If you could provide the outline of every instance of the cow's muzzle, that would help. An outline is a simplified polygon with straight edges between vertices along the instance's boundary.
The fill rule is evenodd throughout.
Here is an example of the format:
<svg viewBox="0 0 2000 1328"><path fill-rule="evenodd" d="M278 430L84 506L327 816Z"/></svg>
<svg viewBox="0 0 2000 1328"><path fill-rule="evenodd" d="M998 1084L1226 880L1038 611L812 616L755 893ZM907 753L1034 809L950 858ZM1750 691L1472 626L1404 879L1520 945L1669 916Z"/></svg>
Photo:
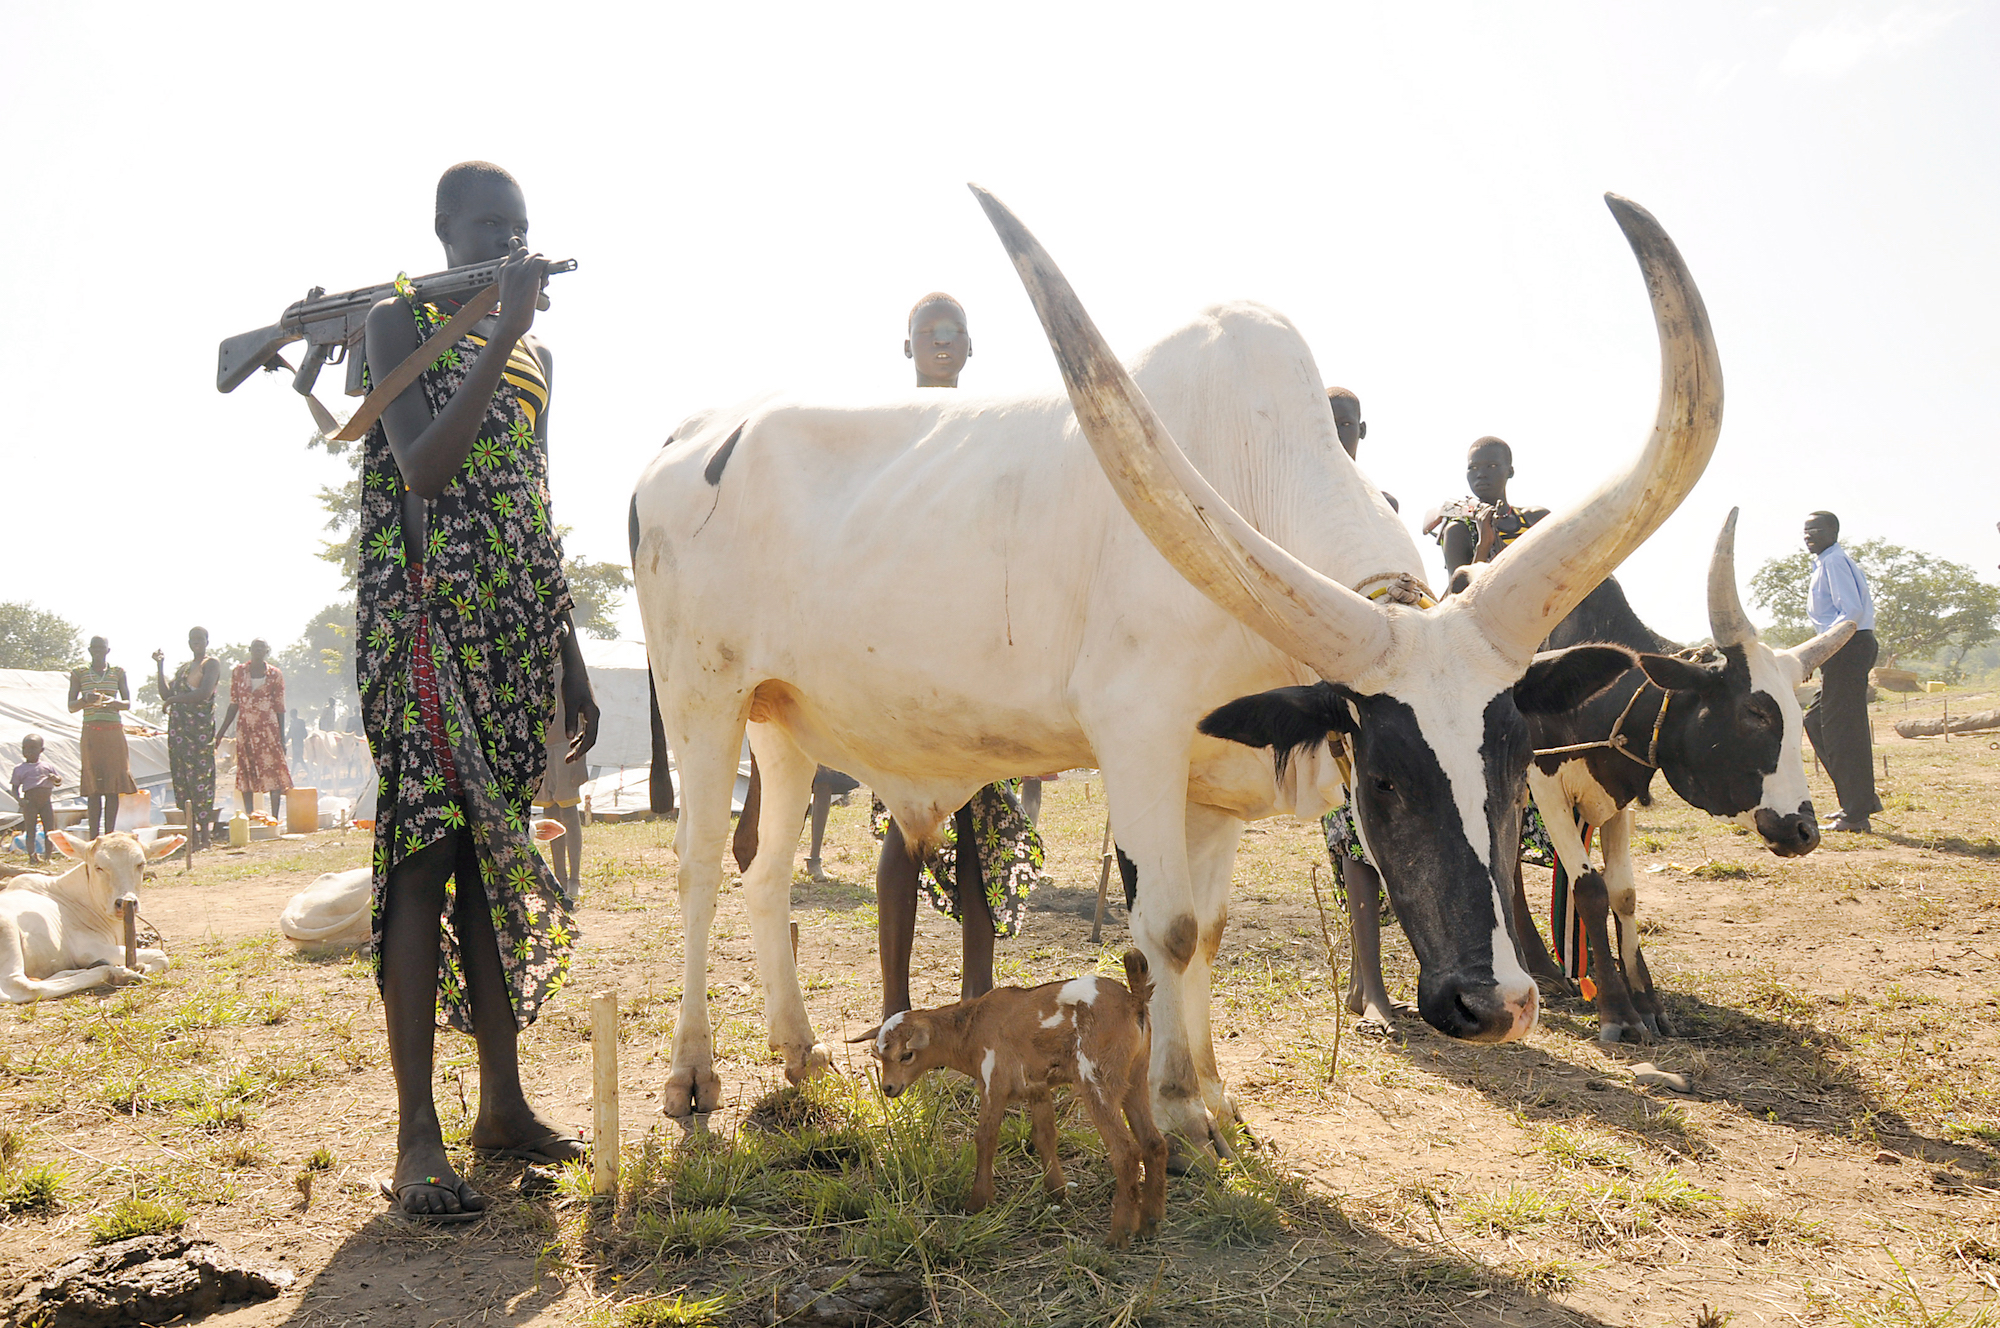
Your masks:
<svg viewBox="0 0 2000 1328"><path fill-rule="evenodd" d="M1483 1043L1509 1042L1525 1036L1535 1028L1539 1017L1539 993L1531 981L1520 992L1507 991L1489 974L1453 973L1431 982L1427 975L1419 981L1419 1011L1424 1020L1439 1031L1458 1040Z"/></svg>
<svg viewBox="0 0 2000 1328"><path fill-rule="evenodd" d="M1820 843L1820 832L1811 802L1805 802L1796 813L1782 815L1769 808L1758 808L1754 817L1756 829L1770 851L1781 857L1801 856L1812 852Z"/></svg>

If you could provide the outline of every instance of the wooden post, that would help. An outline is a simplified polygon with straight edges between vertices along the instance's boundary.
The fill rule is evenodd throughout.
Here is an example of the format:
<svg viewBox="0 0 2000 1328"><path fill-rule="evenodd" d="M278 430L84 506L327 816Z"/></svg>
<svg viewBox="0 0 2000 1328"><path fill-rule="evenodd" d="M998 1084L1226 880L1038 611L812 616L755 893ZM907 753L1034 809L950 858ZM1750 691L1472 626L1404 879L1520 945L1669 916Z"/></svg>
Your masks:
<svg viewBox="0 0 2000 1328"><path fill-rule="evenodd" d="M593 1168L593 1195L616 1196L619 1178L618 1046L618 1012L616 994L607 992L592 996L589 1001L593 1052L593 1136L591 1149Z"/></svg>
<svg viewBox="0 0 2000 1328"><path fill-rule="evenodd" d="M138 968L137 953L137 905L135 900L121 906L124 937L124 966L128 969Z"/></svg>
<svg viewBox="0 0 2000 1328"><path fill-rule="evenodd" d="M1100 877L1091 940L1093 944L1101 943L1102 925L1105 911L1109 876L1114 856L1111 834L1111 821L1107 817L1101 849Z"/></svg>

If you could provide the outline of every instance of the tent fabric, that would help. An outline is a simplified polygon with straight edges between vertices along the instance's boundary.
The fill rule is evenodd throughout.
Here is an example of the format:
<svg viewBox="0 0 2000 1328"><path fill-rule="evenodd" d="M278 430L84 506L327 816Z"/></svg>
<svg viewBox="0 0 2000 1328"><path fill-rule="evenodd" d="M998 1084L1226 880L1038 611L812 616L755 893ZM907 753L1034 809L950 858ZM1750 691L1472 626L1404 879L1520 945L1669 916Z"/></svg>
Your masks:
<svg viewBox="0 0 2000 1328"><path fill-rule="evenodd" d="M6 790L5 776L20 760L20 740L30 731L41 735L46 742L45 759L62 773L65 786L57 791L58 804L74 800L80 773L81 714L71 714L67 707L69 676L66 672L0 669L0 762L4 762L4 772L0 772L0 815L16 815L19 809ZM166 736L143 736L127 732L131 773L141 788L154 788L171 783Z"/></svg>
<svg viewBox="0 0 2000 1328"><path fill-rule="evenodd" d="M597 769L638 768L650 766L652 752L649 683L645 643L627 640L599 640L586 637L580 641L581 652L601 714L597 742L585 760Z"/></svg>

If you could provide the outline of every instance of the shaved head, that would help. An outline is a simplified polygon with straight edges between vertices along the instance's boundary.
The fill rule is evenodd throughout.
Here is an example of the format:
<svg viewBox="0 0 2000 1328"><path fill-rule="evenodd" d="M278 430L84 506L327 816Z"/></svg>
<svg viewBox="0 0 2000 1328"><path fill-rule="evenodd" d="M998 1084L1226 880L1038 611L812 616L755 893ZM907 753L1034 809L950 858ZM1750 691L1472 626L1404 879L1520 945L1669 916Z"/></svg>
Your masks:
<svg viewBox="0 0 2000 1328"><path fill-rule="evenodd" d="M1359 440L1366 438L1366 424L1362 417L1361 406L1355 393L1343 387L1328 387L1327 392L1330 407L1336 423L1337 435L1341 445L1352 459L1357 455Z"/></svg>

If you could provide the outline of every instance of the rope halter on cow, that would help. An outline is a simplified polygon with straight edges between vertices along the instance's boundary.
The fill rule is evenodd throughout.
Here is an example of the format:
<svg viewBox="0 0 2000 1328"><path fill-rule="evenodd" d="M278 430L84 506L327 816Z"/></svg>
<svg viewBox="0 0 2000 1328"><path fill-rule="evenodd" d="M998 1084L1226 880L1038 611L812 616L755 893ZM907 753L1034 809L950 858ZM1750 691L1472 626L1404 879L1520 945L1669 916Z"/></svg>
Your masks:
<svg viewBox="0 0 2000 1328"><path fill-rule="evenodd" d="M1670 704L1672 692L1661 687L1662 696L1652 727L1647 754L1642 758L1630 749L1624 726L1640 696L1656 684L1647 678L1634 692L1617 719L1608 739L1535 750L1535 757L1587 751L1607 748L1649 769L1658 770L1657 754L1661 730Z"/></svg>

